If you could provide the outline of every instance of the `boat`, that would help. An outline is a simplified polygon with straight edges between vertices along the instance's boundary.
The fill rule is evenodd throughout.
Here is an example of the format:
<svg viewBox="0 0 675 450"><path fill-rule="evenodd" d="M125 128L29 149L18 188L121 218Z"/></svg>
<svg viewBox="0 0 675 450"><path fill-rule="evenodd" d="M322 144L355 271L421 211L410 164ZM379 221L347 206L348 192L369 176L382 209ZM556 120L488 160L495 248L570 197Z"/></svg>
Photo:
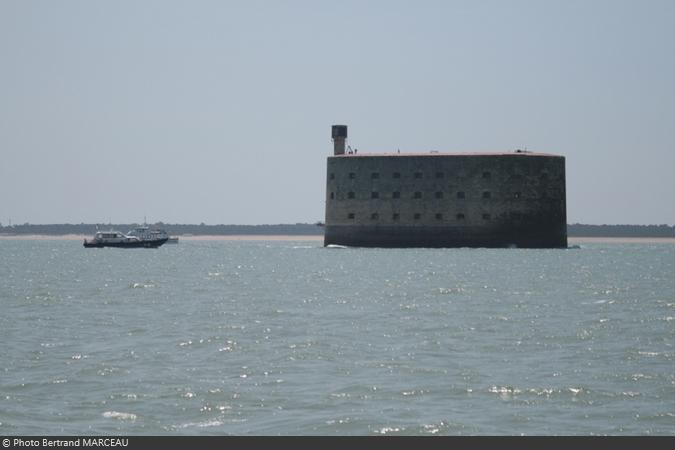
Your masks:
<svg viewBox="0 0 675 450"><path fill-rule="evenodd" d="M136 228L132 230L127 233L128 236L136 236L142 239L147 240L154 240L160 238L167 238L166 243L178 244L178 237L173 236L169 236L165 230L161 229L150 229L147 225L143 225Z"/></svg>
<svg viewBox="0 0 675 450"><path fill-rule="evenodd" d="M167 238L169 237L165 230L158 229L150 229L148 226L144 225L133 229L127 232L127 236L134 236L139 238L143 240L153 240Z"/></svg>
<svg viewBox="0 0 675 450"><path fill-rule="evenodd" d="M107 247L130 248L157 248L163 244L168 240L168 236L162 236L158 234L149 234L147 238L131 235L126 235L118 231L112 230L108 231L97 231L92 240L85 239L83 244L85 248L98 248Z"/></svg>

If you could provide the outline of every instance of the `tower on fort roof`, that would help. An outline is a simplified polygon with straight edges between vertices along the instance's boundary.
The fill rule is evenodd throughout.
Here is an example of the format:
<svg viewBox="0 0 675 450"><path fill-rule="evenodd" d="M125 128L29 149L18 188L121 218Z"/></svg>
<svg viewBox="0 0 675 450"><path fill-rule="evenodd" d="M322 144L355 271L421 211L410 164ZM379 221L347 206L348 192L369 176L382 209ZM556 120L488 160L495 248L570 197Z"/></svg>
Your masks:
<svg viewBox="0 0 675 450"><path fill-rule="evenodd" d="M334 155L345 155L345 145L347 137L347 125L332 125L332 138L334 145Z"/></svg>

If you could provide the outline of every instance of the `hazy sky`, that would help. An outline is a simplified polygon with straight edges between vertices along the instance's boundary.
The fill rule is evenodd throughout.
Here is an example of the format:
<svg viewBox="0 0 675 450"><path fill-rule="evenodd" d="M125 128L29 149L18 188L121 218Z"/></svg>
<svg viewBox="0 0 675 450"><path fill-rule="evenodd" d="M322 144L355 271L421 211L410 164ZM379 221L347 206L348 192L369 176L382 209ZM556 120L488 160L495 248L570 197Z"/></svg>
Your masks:
<svg viewBox="0 0 675 450"><path fill-rule="evenodd" d="M337 123L349 125L349 143L361 152L408 151L511 151L518 148L566 155L568 223L675 223L675 0L581 1L367 1L18 1L0 0L0 223L141 222L146 215L149 222L227 224L291 223L324 220L326 157L331 154L330 125Z"/></svg>

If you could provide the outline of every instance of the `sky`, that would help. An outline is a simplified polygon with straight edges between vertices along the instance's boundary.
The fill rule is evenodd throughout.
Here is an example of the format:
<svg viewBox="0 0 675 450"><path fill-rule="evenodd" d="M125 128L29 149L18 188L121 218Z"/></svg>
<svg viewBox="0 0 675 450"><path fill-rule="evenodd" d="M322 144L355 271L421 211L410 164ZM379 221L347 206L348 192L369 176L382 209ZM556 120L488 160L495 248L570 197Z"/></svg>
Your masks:
<svg viewBox="0 0 675 450"><path fill-rule="evenodd" d="M346 0L186 1L74 1L0 0L0 223L134 223L147 222L226 224L310 223L324 219L326 157L332 155L331 124L349 125L349 144L364 152L511 151L520 148L566 156L568 223L609 224L675 224L675 0L406 1Z"/></svg>

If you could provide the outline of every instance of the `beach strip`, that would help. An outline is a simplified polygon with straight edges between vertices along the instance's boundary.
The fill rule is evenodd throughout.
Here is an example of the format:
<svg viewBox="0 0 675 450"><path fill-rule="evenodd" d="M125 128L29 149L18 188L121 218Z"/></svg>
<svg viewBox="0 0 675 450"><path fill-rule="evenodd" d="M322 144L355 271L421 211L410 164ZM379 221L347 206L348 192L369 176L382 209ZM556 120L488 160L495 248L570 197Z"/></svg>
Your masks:
<svg viewBox="0 0 675 450"><path fill-rule="evenodd" d="M186 241L315 241L319 242L323 241L323 235L192 235L188 236L179 236L179 242ZM658 237L568 237L568 245L601 244L675 244L675 238L666 237L662 238ZM63 235L14 235L0 234L0 240L49 240L72 241L81 241L92 238L90 236L73 234Z"/></svg>

